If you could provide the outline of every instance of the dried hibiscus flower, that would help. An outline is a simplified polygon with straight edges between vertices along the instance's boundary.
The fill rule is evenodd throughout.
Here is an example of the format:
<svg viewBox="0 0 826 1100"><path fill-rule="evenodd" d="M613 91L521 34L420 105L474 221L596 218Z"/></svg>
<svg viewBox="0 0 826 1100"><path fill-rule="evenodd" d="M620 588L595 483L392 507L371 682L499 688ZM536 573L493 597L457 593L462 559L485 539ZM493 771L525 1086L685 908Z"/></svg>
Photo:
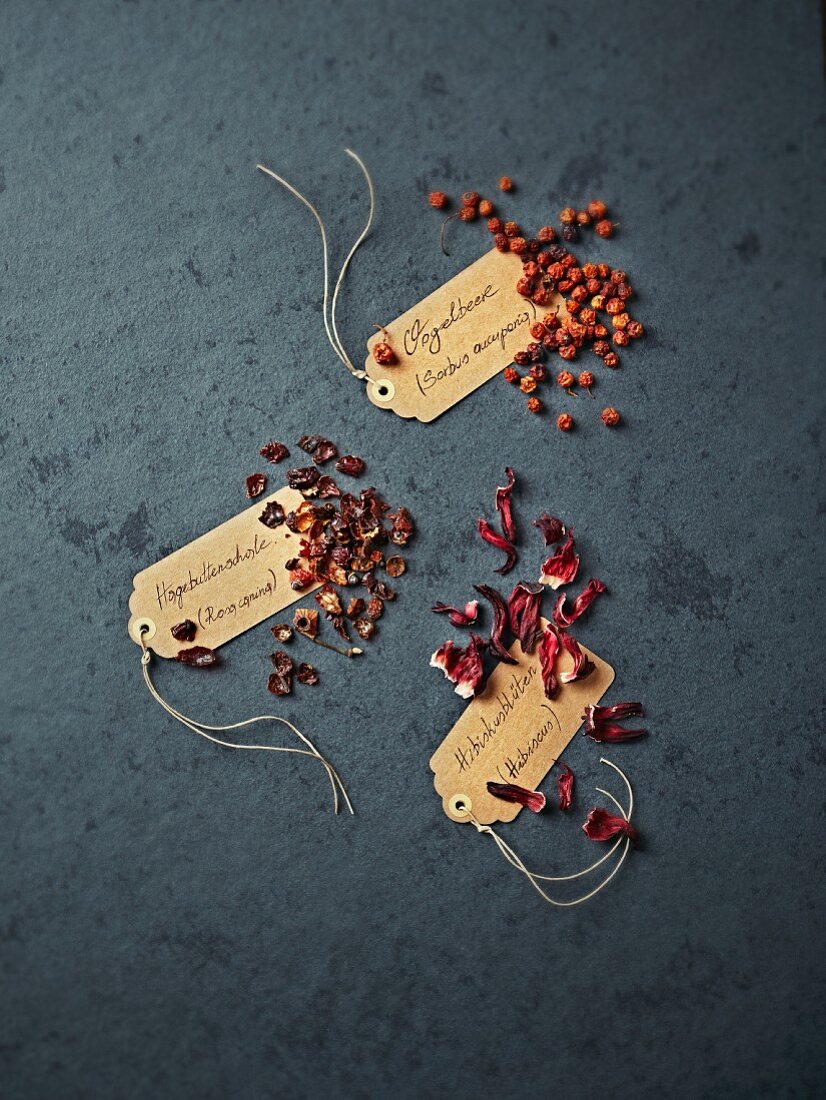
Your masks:
<svg viewBox="0 0 826 1100"><path fill-rule="evenodd" d="M300 608L295 611L294 615L293 624L296 632L313 640L317 635L319 626L319 613L316 609Z"/></svg>
<svg viewBox="0 0 826 1100"><path fill-rule="evenodd" d="M289 456L289 449L282 443L273 441L266 444L261 448L259 453L267 461L273 463L278 463Z"/></svg>
<svg viewBox="0 0 826 1100"><path fill-rule="evenodd" d="M276 528L285 522L285 514L282 506L278 501L272 500L266 504L263 512L259 517L259 521L266 526L272 529Z"/></svg>
<svg viewBox="0 0 826 1100"><path fill-rule="evenodd" d="M558 693L561 687L554 671L554 667L560 644L556 631L549 624L542 633L539 646L540 670L545 694L548 699L554 699Z"/></svg>
<svg viewBox="0 0 826 1100"><path fill-rule="evenodd" d="M542 585L537 583L533 584L522 581L515 586L509 598L508 604L510 628L514 635L519 638L524 653L532 653L538 633L539 611L544 590Z"/></svg>
<svg viewBox="0 0 826 1100"><path fill-rule="evenodd" d="M483 657L486 645L480 636L471 634L468 646L463 649L454 645L453 641L448 641L433 654L430 661L432 667L440 668L448 679L455 685L454 691L463 698L471 698L479 691L484 679Z"/></svg>
<svg viewBox="0 0 826 1100"><path fill-rule="evenodd" d="M592 808L582 828L586 835L594 841L606 841L618 835L623 835L635 841L638 839L638 831L623 817L612 814L600 808Z"/></svg>
<svg viewBox="0 0 826 1100"><path fill-rule="evenodd" d="M566 613L565 606L567 598L566 593L561 593L557 599L553 613L553 619L558 627L570 627L588 608L598 595L607 591L605 584L597 579L591 579L583 590L574 600L570 611Z"/></svg>
<svg viewBox="0 0 826 1100"><path fill-rule="evenodd" d="M358 477L363 474L365 467L363 459L353 455L344 455L336 462L335 469L339 472L354 477Z"/></svg>
<svg viewBox="0 0 826 1100"><path fill-rule="evenodd" d="M575 579L579 564L579 555L575 553L575 544L573 534L573 528L567 532L566 540L559 550L545 561L541 568L540 577L540 582L555 589L561 585L570 583Z"/></svg>
<svg viewBox="0 0 826 1100"><path fill-rule="evenodd" d="M435 603L431 609L434 613L447 614L450 621L455 627L465 627L475 623L478 616L478 601L474 600L466 603L464 609L453 607L440 602Z"/></svg>
<svg viewBox="0 0 826 1100"><path fill-rule="evenodd" d="M494 620L490 632L489 645L491 653L505 663L510 664L518 664L517 659L511 655L503 641L504 631L509 621L508 610L502 595L495 589L486 585L474 585L475 590L489 602L493 608Z"/></svg>
<svg viewBox="0 0 826 1100"><path fill-rule="evenodd" d="M193 641L197 630L197 626L192 620L186 619L179 623L172 626L170 629L172 636L176 641L187 642Z"/></svg>
<svg viewBox="0 0 826 1100"><path fill-rule="evenodd" d="M298 666L296 675L299 683L310 685L315 685L319 683L319 674L315 667L308 663L302 663Z"/></svg>
<svg viewBox="0 0 826 1100"><path fill-rule="evenodd" d="M495 506L500 515L502 531L506 539L511 543L515 543L517 535L512 513L512 495L515 482L515 475L512 467L506 467L505 471L508 482L504 487L498 487L495 496Z"/></svg>
<svg viewBox="0 0 826 1100"><path fill-rule="evenodd" d="M282 643L287 643L293 638L293 629L288 623L282 623L271 626L271 632L275 640Z"/></svg>
<svg viewBox="0 0 826 1100"><path fill-rule="evenodd" d="M267 478L265 474L261 473L255 473L250 475L246 479L246 494L248 498L254 499L260 496L266 488L267 484Z"/></svg>
<svg viewBox="0 0 826 1100"><path fill-rule="evenodd" d="M218 657L217 653L208 647L200 646L194 646L187 649L180 650L176 655L176 661L191 667L203 668L212 667L218 663Z"/></svg>
<svg viewBox="0 0 826 1100"><path fill-rule="evenodd" d="M585 712L582 717L584 722L583 734L598 742L620 742L636 738L646 733L646 729L628 729L618 724L618 720L642 716L643 710L640 702L623 702L608 706L586 705Z"/></svg>
<svg viewBox="0 0 826 1100"><path fill-rule="evenodd" d="M574 773L570 767L564 762L558 761L560 767L566 769L563 773L557 777L558 809L562 811L569 809L572 804L572 797L574 781Z"/></svg>
<svg viewBox="0 0 826 1100"><path fill-rule="evenodd" d="M574 663L573 668L568 672L560 673L560 679L563 684L571 683L586 677L595 670L595 665L585 654L574 637L564 631L560 631L559 637L562 644L573 659Z"/></svg>
<svg viewBox="0 0 826 1100"><path fill-rule="evenodd" d="M514 784L487 782L487 789L490 794L504 801L517 804L530 810L535 813L540 813L546 806L546 797L542 792L530 790Z"/></svg>
<svg viewBox="0 0 826 1100"><path fill-rule="evenodd" d="M480 518L477 522L477 528L481 537L491 545L507 554L507 561L494 571L503 576L512 570L517 560L516 549L512 542L494 530L486 520Z"/></svg>
<svg viewBox="0 0 826 1100"><path fill-rule="evenodd" d="M544 539L545 545L552 545L560 541L565 536L565 528L561 520L547 513L545 513L532 523L534 526L540 529Z"/></svg>

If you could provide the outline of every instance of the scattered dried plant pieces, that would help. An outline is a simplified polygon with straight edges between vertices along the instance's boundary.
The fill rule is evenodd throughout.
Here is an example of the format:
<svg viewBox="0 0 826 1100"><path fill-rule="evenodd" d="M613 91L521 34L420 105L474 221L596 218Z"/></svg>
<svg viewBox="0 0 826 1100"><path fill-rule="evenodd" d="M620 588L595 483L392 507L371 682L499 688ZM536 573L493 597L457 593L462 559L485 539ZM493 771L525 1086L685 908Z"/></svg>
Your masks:
<svg viewBox="0 0 826 1100"><path fill-rule="evenodd" d="M265 474L261 473L253 473L246 478L246 494L248 498L253 499L257 498L265 491L267 484L267 478Z"/></svg>
<svg viewBox="0 0 826 1100"><path fill-rule="evenodd" d="M382 616L384 609L384 601L377 595L373 595L368 602L365 614L368 619L377 620Z"/></svg>
<svg viewBox="0 0 826 1100"><path fill-rule="evenodd" d="M274 529L278 527L285 522L285 514L282 506L277 500L271 500L266 504L263 512L259 517L259 521L269 528Z"/></svg>
<svg viewBox="0 0 826 1100"><path fill-rule="evenodd" d="M355 620L353 626L360 638L364 640L368 640L372 638L376 629L376 625L373 619L366 617L360 617Z"/></svg>
<svg viewBox="0 0 826 1100"><path fill-rule="evenodd" d="M580 559L575 550L574 532L571 528L567 533L564 544L542 564L539 581L555 589L561 585L570 583L576 578Z"/></svg>
<svg viewBox="0 0 826 1100"><path fill-rule="evenodd" d="M477 522L477 529L482 539L497 549L503 551L507 556L506 562L494 571L501 575L505 575L513 569L517 559L517 552L513 543L493 529L487 520L480 518Z"/></svg>
<svg viewBox="0 0 826 1100"><path fill-rule="evenodd" d="M181 622L174 625L170 628L171 635L177 641L190 643L194 638L198 629L196 623L188 619L186 619Z"/></svg>
<svg viewBox="0 0 826 1100"><path fill-rule="evenodd" d="M206 668L215 666L218 662L218 654L213 650L204 646L194 646L187 649L183 649L178 652L175 659L180 663L190 667L201 668Z"/></svg>
<svg viewBox="0 0 826 1100"><path fill-rule="evenodd" d="M298 665L296 675L299 683L307 685L317 685L319 682L319 675L317 669L312 665L308 663L302 663Z"/></svg>
<svg viewBox="0 0 826 1100"><path fill-rule="evenodd" d="M312 455L314 463L318 465L322 465L331 460L338 457L338 449L330 440L322 439L314 450Z"/></svg>
<svg viewBox="0 0 826 1100"><path fill-rule="evenodd" d="M623 817L612 814L600 808L593 808L582 827L583 831L593 841L607 841L618 835L623 835L635 842L638 838L638 831Z"/></svg>
<svg viewBox="0 0 826 1100"><path fill-rule="evenodd" d="M546 805L546 797L542 792L530 790L514 784L507 784L492 782L487 782L487 791L495 797L507 802L517 804L536 813L542 812Z"/></svg>
<svg viewBox="0 0 826 1100"><path fill-rule="evenodd" d="M299 608L294 612L293 623L296 632L308 638L313 639L317 636L319 627L319 610L308 608Z"/></svg>
<svg viewBox="0 0 826 1100"><path fill-rule="evenodd" d="M400 546L405 546L414 532L414 523L411 515L407 508L401 506L394 512L389 512L387 518L393 524L389 536L391 542L395 545Z"/></svg>
<svg viewBox="0 0 826 1100"><path fill-rule="evenodd" d="M317 467L313 466L308 467L292 468L287 471L287 482L290 487L305 492L314 488L320 477L320 473Z"/></svg>
<svg viewBox="0 0 826 1100"><path fill-rule="evenodd" d="M319 605L328 615L342 615L343 611L338 593L331 585L326 584L314 594L314 598Z"/></svg>
<svg viewBox="0 0 826 1100"><path fill-rule="evenodd" d="M584 724L582 732L593 740L602 743L616 743L638 738L646 733L646 729L633 729L620 726L619 721L632 717L643 716L642 704L638 702L623 702L607 706L587 705L583 717Z"/></svg>
<svg viewBox="0 0 826 1100"><path fill-rule="evenodd" d="M280 623L271 627L271 632L276 641L282 643L286 643L292 640L293 636L293 629L288 623Z"/></svg>
<svg viewBox="0 0 826 1100"><path fill-rule="evenodd" d="M289 457L290 452L286 446L281 442L271 441L263 446L260 450L260 454L266 461L276 464Z"/></svg>
<svg viewBox="0 0 826 1100"><path fill-rule="evenodd" d="M346 613L349 618L354 619L362 615L366 608L366 604L363 598L359 597L352 597L348 602L346 610Z"/></svg>
<svg viewBox="0 0 826 1100"><path fill-rule="evenodd" d="M570 671L561 673L559 679L564 685L583 679L595 670L595 666L582 650L575 638L565 631L559 631L559 637L562 644L575 663Z"/></svg>
<svg viewBox="0 0 826 1100"><path fill-rule="evenodd" d="M475 623L478 616L478 601L474 600L466 603L463 609L455 607L438 602L432 606L431 610L436 613L441 614L447 614L450 621L455 627L466 627Z"/></svg>

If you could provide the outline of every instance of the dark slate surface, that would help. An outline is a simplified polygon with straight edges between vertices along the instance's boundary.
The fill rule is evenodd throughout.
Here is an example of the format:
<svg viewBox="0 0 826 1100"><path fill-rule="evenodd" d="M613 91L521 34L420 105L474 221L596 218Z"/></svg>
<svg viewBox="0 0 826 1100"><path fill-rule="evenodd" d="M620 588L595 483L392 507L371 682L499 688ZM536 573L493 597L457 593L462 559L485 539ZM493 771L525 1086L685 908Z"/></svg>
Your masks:
<svg viewBox="0 0 826 1100"><path fill-rule="evenodd" d="M0 173L2 689L2 1046L6 1097L247 1097L804 1096L823 1087L822 740L823 107L819 20L813 4L469 5L5 2L0 8ZM361 666L315 651L324 682L282 705L339 765L358 806L356 819L332 818L323 777L306 764L214 752L171 721L147 698L124 623L132 573L243 507L242 484L264 439L320 430L369 458L371 481L412 508L421 526L402 596ZM523 521L548 506L577 527L586 567L612 588L580 634L619 670L613 698L643 698L652 736L612 753L634 779L644 844L597 902L568 912L545 907L484 839L443 818L426 762L462 705L426 662L445 626L426 610L433 599L464 599L472 582L492 579L493 554L469 534L509 461L519 470ZM374 324L398 314L481 253L482 228L453 226L451 259L437 251L438 218L422 202L430 186L487 188L505 170L521 184L507 210L534 226L567 202L603 196L618 208L623 233L598 252L631 271L649 338L576 409L582 429L564 438L495 380L431 427L400 421L373 408L330 353L321 332L319 246L307 212L253 170L263 157L319 201L340 259L364 217L364 186L340 150L348 144L368 160L380 198L375 232L355 263L343 304L343 338L357 356ZM268 636L264 626L231 644L216 676L164 665L158 683L180 706L207 719L235 719L264 707ZM579 778L574 817L519 820L503 832L534 866L573 868L594 855L577 827L604 777L597 747L579 737L567 755ZM595 418L604 403L620 407L627 427L612 435Z"/></svg>

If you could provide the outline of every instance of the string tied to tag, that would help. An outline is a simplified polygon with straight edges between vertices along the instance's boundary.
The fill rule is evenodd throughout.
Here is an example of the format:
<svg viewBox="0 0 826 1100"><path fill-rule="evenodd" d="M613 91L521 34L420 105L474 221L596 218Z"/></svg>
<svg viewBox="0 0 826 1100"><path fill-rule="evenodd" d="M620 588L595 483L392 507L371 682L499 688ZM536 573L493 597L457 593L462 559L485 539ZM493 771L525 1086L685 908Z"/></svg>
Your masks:
<svg viewBox="0 0 826 1100"><path fill-rule="evenodd" d="M306 735L287 719L273 715L259 715L234 723L222 725L209 725L185 715L170 704L160 693L153 682L150 671L152 653L141 631L140 642L142 650L141 663L144 681L151 696L169 715L193 732L216 745L226 749L283 753L312 757L319 761L326 771L332 786L334 811L338 815L340 807L339 793L350 813L354 815L354 809L341 779L337 772ZM250 744L234 742L218 738L215 734L244 728L265 721L277 722L287 726L306 748L265 744Z"/></svg>
<svg viewBox="0 0 826 1100"><path fill-rule="evenodd" d="M489 835L506 861L515 869L525 876L544 901L553 906L562 908L575 906L589 900L606 887L619 870L626 858L631 844L631 837L620 834L610 849L601 858L582 870L566 875L546 875L529 870L514 850L495 831L491 826L481 824L468 808L468 820L475 826L478 833ZM563 901L552 897L540 886L540 882L557 883L569 882L591 874L608 861L621 845L623 851L608 875L586 894L573 900ZM601 758L600 763L609 766L621 777L625 784L629 800L627 810L610 792L599 787L595 789L613 802L626 822L630 823L634 805L633 793L629 780L619 767L606 758Z"/></svg>
<svg viewBox="0 0 826 1100"><path fill-rule="evenodd" d="M309 209L316 221L320 231L323 253L323 320L327 338L335 354L354 377L367 382L368 376L365 370L355 367L344 347L337 328L336 311L339 294L352 258L367 236L372 224L375 207L375 195L373 183L365 164L355 152L348 148L344 152L357 163L366 180L369 196L369 210L366 224L347 255L337 278L331 300L329 289L329 273L330 263L327 230L317 208L295 187L271 169L259 162L256 167L284 187Z"/></svg>

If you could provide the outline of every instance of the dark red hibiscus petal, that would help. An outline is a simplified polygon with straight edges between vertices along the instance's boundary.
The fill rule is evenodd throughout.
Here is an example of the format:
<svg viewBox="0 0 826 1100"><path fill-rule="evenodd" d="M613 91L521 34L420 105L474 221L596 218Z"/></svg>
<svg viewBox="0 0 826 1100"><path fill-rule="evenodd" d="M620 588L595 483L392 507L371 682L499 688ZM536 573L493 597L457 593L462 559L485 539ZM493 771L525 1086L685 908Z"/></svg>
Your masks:
<svg viewBox="0 0 826 1100"><path fill-rule="evenodd" d="M477 528L480 535L484 540L507 555L507 559L505 563L494 571L503 576L511 571L515 564L517 559L516 549L512 542L494 530L486 520L480 518L477 522Z"/></svg>
<svg viewBox="0 0 826 1100"><path fill-rule="evenodd" d="M200 646L194 646L189 648L181 650L176 654L176 660L181 663L191 667L204 668L211 667L217 664L219 659L217 653L208 647Z"/></svg>
<svg viewBox="0 0 826 1100"><path fill-rule="evenodd" d="M487 791L495 797L507 802L518 804L537 814L545 808L546 798L542 792L530 790L514 784L487 782Z"/></svg>
<svg viewBox="0 0 826 1100"><path fill-rule="evenodd" d="M486 644L479 636L471 634L470 644L464 649L456 646L451 640L446 642L431 656L430 665L441 669L446 677L453 683L455 692L464 698L469 698L476 694L484 681L483 658Z"/></svg>
<svg viewBox="0 0 826 1100"><path fill-rule="evenodd" d="M566 769L557 778L558 806L560 810L566 810L570 808L572 804L572 797L574 781L574 774L571 768L563 762L559 761L560 768Z"/></svg>
<svg viewBox="0 0 826 1100"><path fill-rule="evenodd" d="M512 633L519 638L523 652L532 653L538 634L538 621L544 589L543 585L521 581L514 588L508 600L509 620Z"/></svg>
<svg viewBox="0 0 826 1100"><path fill-rule="evenodd" d="M580 594L574 600L570 611L565 610L567 598L566 593L561 593L557 599L553 613L553 619L557 626L563 628L572 626L595 600L598 595L607 591L605 584L597 579L591 579Z"/></svg>
<svg viewBox="0 0 826 1100"><path fill-rule="evenodd" d="M574 661L573 667L569 672L560 673L560 679L563 684L571 683L586 677L595 670L595 665L583 652L576 639L565 631L560 631L559 636L562 644L566 650L572 657Z"/></svg>
<svg viewBox="0 0 826 1100"><path fill-rule="evenodd" d="M575 544L573 534L573 528L567 532L566 539L562 546L544 562L541 568L540 581L554 588L570 583L575 579L579 564L579 556L575 551Z"/></svg>
<svg viewBox="0 0 826 1100"><path fill-rule="evenodd" d="M515 475L512 467L506 467L505 473L508 480L505 486L497 488L495 496L495 505L501 520L502 531L506 539L512 544L516 543L517 534L512 512L512 495L515 482Z"/></svg>
<svg viewBox="0 0 826 1100"><path fill-rule="evenodd" d="M637 738L647 733L645 729L632 729L624 727L617 721L625 718L641 716L643 712L641 704L637 702L626 702L604 707L589 704L585 707L583 734L598 742L621 742Z"/></svg>
<svg viewBox="0 0 826 1100"><path fill-rule="evenodd" d="M450 621L455 627L466 627L474 623L478 616L478 601L474 600L465 604L464 609L457 608L440 602L435 603L431 609L434 613L447 614Z"/></svg>
<svg viewBox="0 0 826 1100"><path fill-rule="evenodd" d="M565 534L565 528L561 520L554 516L544 512L537 520L533 521L533 525L540 529L546 546L555 544L563 538Z"/></svg>
<svg viewBox="0 0 826 1100"><path fill-rule="evenodd" d="M560 686L554 671L554 665L559 649L559 637L553 627L548 625L542 633L539 646L539 656L541 673L545 694L548 699L554 699L559 692Z"/></svg>
<svg viewBox="0 0 826 1100"><path fill-rule="evenodd" d="M511 655L504 643L503 639L504 631L509 621L508 610L503 597L496 589L486 585L474 585L475 590L489 602L493 609L494 618L490 633L489 644L491 653L507 664L518 664L517 659Z"/></svg>
<svg viewBox="0 0 826 1100"><path fill-rule="evenodd" d="M594 841L606 841L618 835L624 835L635 841L638 837L638 832L624 817L612 814L600 808L592 808L582 828L586 835Z"/></svg>

